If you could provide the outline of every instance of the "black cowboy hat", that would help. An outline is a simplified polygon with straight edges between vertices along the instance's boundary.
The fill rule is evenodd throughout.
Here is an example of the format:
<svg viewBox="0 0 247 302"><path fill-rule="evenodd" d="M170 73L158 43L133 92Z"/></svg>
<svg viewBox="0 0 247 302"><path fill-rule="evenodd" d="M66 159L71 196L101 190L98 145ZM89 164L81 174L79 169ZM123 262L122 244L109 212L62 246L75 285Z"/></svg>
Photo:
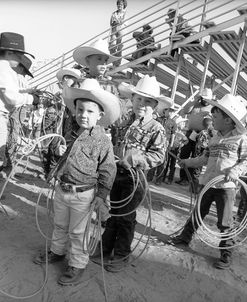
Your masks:
<svg viewBox="0 0 247 302"><path fill-rule="evenodd" d="M19 64L23 66L24 69L26 74L33 78L34 77L32 73L29 71L31 70L29 70L32 64L32 62L27 56L23 55L22 55L20 59Z"/></svg>
<svg viewBox="0 0 247 302"><path fill-rule="evenodd" d="M0 50L9 50L27 54L34 58L35 57L31 54L25 51L24 41L24 37L20 34L11 32L2 32L0 36Z"/></svg>

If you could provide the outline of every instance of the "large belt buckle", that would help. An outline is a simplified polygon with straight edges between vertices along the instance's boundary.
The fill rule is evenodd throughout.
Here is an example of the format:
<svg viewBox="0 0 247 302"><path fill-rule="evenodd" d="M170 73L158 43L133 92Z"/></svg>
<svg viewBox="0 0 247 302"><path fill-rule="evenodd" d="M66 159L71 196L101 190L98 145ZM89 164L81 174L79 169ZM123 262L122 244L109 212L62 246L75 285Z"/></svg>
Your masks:
<svg viewBox="0 0 247 302"><path fill-rule="evenodd" d="M72 185L62 182L60 182L60 187L61 187L63 191L68 192L73 192L73 188Z"/></svg>

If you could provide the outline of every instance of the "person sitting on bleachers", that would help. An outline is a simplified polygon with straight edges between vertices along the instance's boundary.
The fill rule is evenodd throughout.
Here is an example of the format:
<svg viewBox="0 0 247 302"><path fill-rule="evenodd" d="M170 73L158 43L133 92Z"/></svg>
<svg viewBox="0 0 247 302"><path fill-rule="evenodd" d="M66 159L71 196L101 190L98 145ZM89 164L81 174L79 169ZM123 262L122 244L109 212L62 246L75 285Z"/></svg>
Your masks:
<svg viewBox="0 0 247 302"><path fill-rule="evenodd" d="M193 32L193 30L191 26L190 26L188 22L182 15L178 14L177 17L177 21L174 33L174 36L171 36L172 34L173 28L175 21L176 10L172 8L170 9L169 9L167 13L168 17L166 20L171 30L170 36L170 42L174 42L181 39L189 37ZM178 49L176 48L177 49L173 49L170 54L173 58L177 52L178 54ZM199 43L198 39L194 41L190 43Z"/></svg>
<svg viewBox="0 0 247 302"><path fill-rule="evenodd" d="M153 31L152 27L148 24L144 24L146 25L143 25L143 29L142 32L136 31L137 32L133 32L133 38L135 38L137 42L137 49L132 55L132 59L134 60L146 55L158 49L157 48L154 44L155 44L155 42L154 38L152 35ZM148 66L148 60L144 62L141 63Z"/></svg>

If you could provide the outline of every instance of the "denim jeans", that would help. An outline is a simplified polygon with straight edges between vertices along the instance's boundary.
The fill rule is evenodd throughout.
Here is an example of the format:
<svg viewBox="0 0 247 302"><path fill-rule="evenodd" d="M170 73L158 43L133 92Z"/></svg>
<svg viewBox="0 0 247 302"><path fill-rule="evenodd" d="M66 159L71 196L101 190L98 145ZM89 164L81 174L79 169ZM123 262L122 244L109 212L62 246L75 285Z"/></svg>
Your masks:
<svg viewBox="0 0 247 302"><path fill-rule="evenodd" d="M233 206L235 201L236 191L235 189L231 189L209 188L209 190L205 192L201 200L200 214L202 219L209 213L212 202L215 201L216 205L217 215L217 226L220 232L224 233L230 230L232 226L233 220ZM190 242L195 231L199 226L196 222L195 215L195 211L191 214L194 215L194 228L192 221L192 215L187 221L181 234L186 241ZM231 254L231 250L227 248L228 247L233 245L233 240L221 240L219 246L221 247L227 247L221 252L225 251Z"/></svg>
<svg viewBox="0 0 247 302"><path fill-rule="evenodd" d="M8 126L8 114L0 111L0 126L1 124L0 131L0 166L3 165L4 161L5 161L6 143L7 143L8 131L7 124Z"/></svg>
<svg viewBox="0 0 247 302"><path fill-rule="evenodd" d="M78 193L64 193L61 189L59 185L57 185L54 198L54 228L52 238L51 251L59 255L64 255L66 252L66 248L68 239L70 239L69 256L69 265L78 268L85 268L88 263L89 259L88 253L84 252L83 245L83 240L85 228L87 223L88 215L90 209L90 205L94 197L95 190L93 189Z"/></svg>

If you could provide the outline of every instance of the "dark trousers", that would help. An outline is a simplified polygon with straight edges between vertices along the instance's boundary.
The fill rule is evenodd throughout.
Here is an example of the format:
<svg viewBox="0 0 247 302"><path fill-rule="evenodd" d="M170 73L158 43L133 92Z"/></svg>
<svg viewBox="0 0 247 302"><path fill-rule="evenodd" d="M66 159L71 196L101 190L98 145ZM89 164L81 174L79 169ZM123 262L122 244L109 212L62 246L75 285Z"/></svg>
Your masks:
<svg viewBox="0 0 247 302"><path fill-rule="evenodd" d="M200 209L201 218L204 219L209 212L212 203L214 200L216 204L217 216L218 219L217 224L218 229L223 233L228 231L231 229L233 220L233 206L235 201L236 191L235 189L222 189L210 188L203 196L201 200L201 204ZM194 219L194 227L193 222L192 215L187 221L181 234L185 241L189 243L191 240L194 233L199 226L196 221L195 217L197 216L195 210L192 214ZM219 246L221 247L225 247L225 249L222 249L221 252L226 252L231 256L231 249L226 248L233 245L233 240L221 240Z"/></svg>
<svg viewBox="0 0 247 302"><path fill-rule="evenodd" d="M246 213L247 209L247 196L244 188L243 187L242 185L240 189L240 194L241 198L239 204L237 214L239 217L239 218L243 219ZM244 178L243 180L246 184L247 182L247 178Z"/></svg>
<svg viewBox="0 0 247 302"><path fill-rule="evenodd" d="M175 156L177 156L179 152L179 148L177 148L170 151L173 153L174 157L170 154L168 155L168 159L165 170L164 171L163 180L165 180L168 171L169 169L168 180L169 181L173 181L176 168L176 164L177 158Z"/></svg>
<svg viewBox="0 0 247 302"><path fill-rule="evenodd" d="M124 215L118 217L112 215L107 221L105 230L102 236L102 240L103 248L104 253L111 253L114 249L114 256L124 257L130 254L131 250L131 244L133 240L136 222L136 211L133 210L138 206L142 199L143 195L143 191L139 185L133 197L128 204L128 199L126 202L118 203L111 202L112 207L110 213L114 215ZM110 194L110 199L113 201L117 201L121 200L130 195L133 190L133 182L132 178L130 174L127 170L118 167L117 175ZM118 205L119 209L113 209ZM134 211L126 216L125 214L131 212Z"/></svg>
<svg viewBox="0 0 247 302"><path fill-rule="evenodd" d="M47 177L51 170L55 167L57 163L60 158L55 152L56 148L61 141L59 137L53 137L55 138L44 140L46 141L45 144L43 142L42 158L44 171L46 176ZM46 145L47 143L48 145L48 146Z"/></svg>
<svg viewBox="0 0 247 302"><path fill-rule="evenodd" d="M186 159L190 157L194 157L196 142L189 139L189 142L181 148L180 157L180 159ZM197 173L195 168L188 168L188 170L192 178L192 180L196 180L197 178ZM184 169L182 168L180 168L180 180L188 180L188 178Z"/></svg>

